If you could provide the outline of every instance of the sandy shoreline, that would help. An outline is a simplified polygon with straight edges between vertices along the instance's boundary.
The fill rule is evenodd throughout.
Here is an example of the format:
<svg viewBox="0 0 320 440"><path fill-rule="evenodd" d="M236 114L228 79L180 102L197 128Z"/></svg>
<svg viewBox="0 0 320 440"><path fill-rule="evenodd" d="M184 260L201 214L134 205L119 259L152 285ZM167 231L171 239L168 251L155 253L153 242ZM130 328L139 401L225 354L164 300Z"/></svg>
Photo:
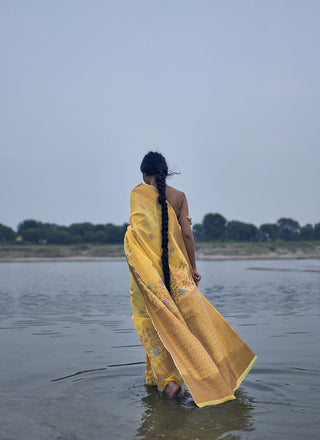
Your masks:
<svg viewBox="0 0 320 440"><path fill-rule="evenodd" d="M245 260L268 259L320 259L320 241L314 241L312 242L292 242L270 243L257 243L229 242L223 243L213 242L196 244L196 260ZM75 245L71 246L63 245L0 245L0 262L40 262L69 261L73 262L92 261L124 261L125 257L122 244L115 245Z"/></svg>

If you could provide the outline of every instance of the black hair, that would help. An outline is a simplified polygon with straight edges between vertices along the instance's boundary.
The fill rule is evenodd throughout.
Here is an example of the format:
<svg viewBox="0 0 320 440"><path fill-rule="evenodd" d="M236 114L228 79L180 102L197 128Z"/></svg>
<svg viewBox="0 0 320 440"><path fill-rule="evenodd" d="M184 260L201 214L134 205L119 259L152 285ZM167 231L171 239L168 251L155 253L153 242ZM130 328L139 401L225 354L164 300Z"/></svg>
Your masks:
<svg viewBox="0 0 320 440"><path fill-rule="evenodd" d="M143 158L140 168L141 172L146 174L148 176L154 176L155 178L157 189L159 194L158 201L162 208L162 220L161 224L162 246L162 254L161 258L162 262L162 267L165 286L171 295L171 285L169 264L168 243L168 209L166 201L166 179L168 175L168 167L164 157L161 153L149 151Z"/></svg>

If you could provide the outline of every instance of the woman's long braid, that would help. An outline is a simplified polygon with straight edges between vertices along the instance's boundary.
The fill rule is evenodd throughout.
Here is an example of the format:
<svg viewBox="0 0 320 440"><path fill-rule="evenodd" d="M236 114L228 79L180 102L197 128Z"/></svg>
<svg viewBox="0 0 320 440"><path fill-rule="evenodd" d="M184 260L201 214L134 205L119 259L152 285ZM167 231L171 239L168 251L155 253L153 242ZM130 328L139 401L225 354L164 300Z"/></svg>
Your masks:
<svg viewBox="0 0 320 440"><path fill-rule="evenodd" d="M166 199L166 175L162 173L156 173L155 176L156 183L159 194L158 201L162 208L162 222L161 226L162 244L162 258L161 256L164 280L165 286L171 295L171 290L170 273L168 257L168 209Z"/></svg>

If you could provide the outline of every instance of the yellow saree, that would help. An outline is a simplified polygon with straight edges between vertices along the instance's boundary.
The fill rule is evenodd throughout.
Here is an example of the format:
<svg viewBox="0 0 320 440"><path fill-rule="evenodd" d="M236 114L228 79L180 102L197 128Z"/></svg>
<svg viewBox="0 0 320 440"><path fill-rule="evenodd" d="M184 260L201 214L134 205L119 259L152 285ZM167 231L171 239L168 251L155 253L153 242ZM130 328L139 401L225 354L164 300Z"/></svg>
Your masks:
<svg viewBox="0 0 320 440"><path fill-rule="evenodd" d="M140 184L131 191L130 201L131 209L130 222L125 237L125 252L129 266L131 283L130 296L133 309L133 322L146 354L146 365L145 378L147 384L156 385L162 391L170 380L174 380L181 385L185 382L196 404L200 407L221 403L235 398L233 394L253 365L256 356L226 321L199 291L192 278L192 271L178 222L174 210L168 202L169 226L169 258L172 298L164 285L161 264L161 207L157 201L158 192L152 185Z"/></svg>

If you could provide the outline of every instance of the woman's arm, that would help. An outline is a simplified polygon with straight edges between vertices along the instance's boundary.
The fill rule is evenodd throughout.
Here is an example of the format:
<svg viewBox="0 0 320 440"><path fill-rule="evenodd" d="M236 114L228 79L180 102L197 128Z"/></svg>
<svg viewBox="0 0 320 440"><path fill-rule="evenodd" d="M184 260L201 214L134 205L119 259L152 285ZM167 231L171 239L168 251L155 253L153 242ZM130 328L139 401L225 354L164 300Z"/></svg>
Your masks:
<svg viewBox="0 0 320 440"><path fill-rule="evenodd" d="M187 200L185 194L181 192L182 196L182 201L180 210L179 215L179 220L182 234L183 238L189 258L193 271L193 278L197 286L201 278L201 276L197 270L195 259L195 250L194 239L192 231L190 222L188 219L189 213Z"/></svg>

